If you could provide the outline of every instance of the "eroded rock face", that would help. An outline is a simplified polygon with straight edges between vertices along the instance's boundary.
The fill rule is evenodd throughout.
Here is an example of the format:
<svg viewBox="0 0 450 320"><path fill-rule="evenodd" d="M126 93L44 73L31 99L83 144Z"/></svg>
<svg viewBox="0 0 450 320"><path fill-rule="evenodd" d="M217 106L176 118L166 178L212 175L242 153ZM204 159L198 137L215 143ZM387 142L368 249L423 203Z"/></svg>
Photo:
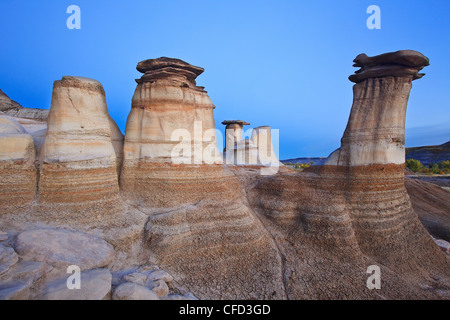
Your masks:
<svg viewBox="0 0 450 320"><path fill-rule="evenodd" d="M124 159L121 175L121 189L129 200L152 202L156 206L169 205L175 197L168 195L173 184L188 190L186 195L181 196L196 202L201 198L202 191L197 192L187 186L192 184L199 184L202 178L210 182L222 174L220 169L214 168L214 164L221 163L221 158L218 151L214 129L215 125L213 113L214 106L203 88L196 86L195 81L196 76L203 72L202 68L192 66L178 59L162 58L148 60L138 63L138 70L145 73L142 78L137 80L138 84L132 102L132 108L127 121L124 145ZM179 167L180 163L198 168L188 171ZM185 150L179 149L180 137L184 134ZM160 199L158 195L163 193L167 199ZM213 165L208 168L205 163Z"/></svg>
<svg viewBox="0 0 450 320"><path fill-rule="evenodd" d="M202 152L193 149L198 146L206 148L211 142L215 143L215 126L213 112L214 106L203 87L196 86L194 79L204 70L176 59L160 58L143 61L139 63L137 69L145 74L137 80L138 84L132 102L132 108L127 121L124 149L124 169L131 167L137 162L147 161L156 162L166 162L173 163L173 149L179 142L178 130L185 130L189 135L187 141L192 149L191 156L185 155L190 164L200 164L209 162L196 160L196 152ZM210 164L219 159L218 150L212 150ZM203 139L209 130L208 139ZM124 174L123 180L128 179Z"/></svg>
<svg viewBox="0 0 450 320"><path fill-rule="evenodd" d="M15 162L20 161L26 164L30 164L34 163L35 157L34 143L30 134L13 118L8 116L0 115L0 142L1 146L0 153L0 161L4 161Z"/></svg>
<svg viewBox="0 0 450 320"><path fill-rule="evenodd" d="M375 299L448 298L450 290L449 262L445 255L421 225L414 212L404 186L404 166L398 153L403 147L404 113L411 82L425 63L420 54L408 51L372 57L360 56L355 61L362 69L354 79L356 95L349 122L341 147L323 167L312 167L300 174L281 167L277 174L262 177L259 170L246 166L225 166L195 161L198 150L212 142L212 150L217 149L214 134L209 141L196 136L197 129L202 135L214 127L213 106L202 87L196 86L195 79L204 70L176 59L162 58L140 62L137 69L145 74L139 80L127 125L121 177L123 202L119 197L117 182L120 167L121 135L107 114L103 90L98 82L90 79L66 77L55 83L48 129L27 138L39 151L38 142L46 132L40 156L40 184L37 204L30 204L33 198L19 186L25 181L36 191L36 181L22 174L34 164L32 153L26 153L19 143L11 144L19 151L7 152L0 164L17 165L17 170L0 170L0 210L13 203L14 210L0 216L0 279L0 299L110 299L133 299ZM186 163L174 161L172 129L188 133L191 153L181 148ZM65 269L70 263L81 266L84 290L67 290ZM0 116L0 138L27 134L21 125ZM381 267L382 290L368 290L367 285L367 267L373 265ZM262 127L256 129L252 138L235 147L240 147L266 140L268 158L272 159L270 140ZM399 146L389 145L397 137ZM60 230L64 226L78 231ZM26 199L20 207L18 199Z"/></svg>
<svg viewBox="0 0 450 320"><path fill-rule="evenodd" d="M32 119L38 121L45 121L47 118L49 110L44 109L30 108L25 108L15 101L11 100L0 88L0 112L4 112L7 115L15 117L20 118Z"/></svg>
<svg viewBox="0 0 450 320"><path fill-rule="evenodd" d="M371 290L365 290L361 275L369 265L379 265L382 271L384 287L376 292L378 297L404 299L413 297L430 298L434 293L420 289L436 274L440 275L431 286L441 285L449 290L449 263L419 221L413 210L404 185L404 126L406 107L412 79L419 78L416 73L429 62L420 54L408 51L371 58L360 56L354 61L364 69L350 80L357 82L354 88L354 101L348 125L343 137L341 148L332 154L325 166L311 167L300 175L283 173L257 181L248 193L251 205L261 216L266 227L274 234L284 233L285 237L277 238L279 247L289 259L284 262L285 277L290 279L286 289L290 298L344 298L367 297L376 298ZM318 288L325 277L333 285L322 291ZM310 279L304 284L304 278Z"/></svg>
<svg viewBox="0 0 450 320"><path fill-rule="evenodd" d="M36 151L36 159L39 159L40 151L46 131L47 125L47 119L49 110L41 109L25 108L16 102L12 100L4 93L0 89L0 116L10 116L12 120L16 123L12 126L18 128L19 132L30 134L33 138ZM2 151L6 154L10 154L11 150L6 145L2 148L0 148L0 152ZM5 123L3 122L0 126L4 128ZM21 126L20 127L16 126L18 122Z"/></svg>
<svg viewBox="0 0 450 320"><path fill-rule="evenodd" d="M376 164L403 164L405 156L405 125L406 109L410 91L412 86L411 81L424 76L418 73L423 67L429 64L428 58L418 52L410 50L403 50L392 53L388 53L373 57L368 57L362 53L354 60L354 67L362 67L348 79L356 83L353 88L353 103L347 127L341 141L341 148L332 153L326 164L335 165L354 166Z"/></svg>
<svg viewBox="0 0 450 320"><path fill-rule="evenodd" d="M358 55L354 60L354 67L358 67L362 68L354 73L356 74L349 77L350 81L357 83L361 82L368 78L389 77L412 77L412 81L418 79L424 76L424 74L418 72L429 65L429 59L419 52L412 50L399 50L401 51L392 52L379 55L373 57L369 57L365 54Z"/></svg>
<svg viewBox="0 0 450 320"><path fill-rule="evenodd" d="M19 123L11 117L0 114L0 214L4 213L13 212L22 207L30 206L35 197L36 189L36 170L34 165L35 159L35 148L33 139Z"/></svg>
<svg viewBox="0 0 450 320"><path fill-rule="evenodd" d="M251 130L251 135L250 139L243 139L243 125L250 125L250 123L240 120L226 120L221 123L226 125L225 131L226 133L224 155L224 163L228 165L236 165L240 166L244 165L257 166L262 166L271 167L271 170L265 169L263 170L264 174L275 174L281 164L279 161L273 148L271 130L270 126L260 126Z"/></svg>
<svg viewBox="0 0 450 320"><path fill-rule="evenodd" d="M120 134L117 127L108 114L103 86L98 82L87 78L65 76L59 81L55 81L53 91L52 104L48 120L48 127L40 156L39 204L64 204L66 211L71 203L74 211L80 213L81 208L86 213L101 210L99 202L104 202L107 207L119 202L118 176L117 169L120 162ZM80 207L80 203L85 204Z"/></svg>
<svg viewBox="0 0 450 320"><path fill-rule="evenodd" d="M185 283L201 297L232 298L234 290L242 291L242 297L284 297L282 286L279 281L281 274L277 267L278 259L274 243L244 203L239 182L233 174L224 171L221 165L222 159L218 152L214 126L213 105L206 92L195 84L195 78L204 70L176 59L160 58L139 63L138 70L145 73L138 82L127 124L124 147L124 162L121 175L121 188L127 200L149 214L145 235L146 244L160 267L183 279ZM174 142L172 134L180 129L187 133L186 142L190 152L182 156L187 162L177 163L173 156L174 147L179 143L177 134ZM267 274L264 284L258 284L258 274ZM236 272L241 272L246 277L234 278ZM221 264L222 268L216 268L217 263ZM201 279L197 274L202 271Z"/></svg>
<svg viewBox="0 0 450 320"><path fill-rule="evenodd" d="M132 102L132 108L128 117L124 145L124 160L120 180L121 190L129 201L155 207L168 207L183 203L199 202L207 191L214 198L224 189L220 180L224 175L217 163L221 163L216 141L213 111L214 106L203 88L196 86L195 77L203 72L202 68L192 66L178 59L161 58L141 61L136 69L145 73L139 80ZM185 148L180 148L180 139L182 135Z"/></svg>
<svg viewBox="0 0 450 320"><path fill-rule="evenodd" d="M17 281L19 282L7 283L1 283L0 286L0 300L25 300L29 299L30 294L29 290L29 286L25 283L21 282Z"/></svg>
<svg viewBox="0 0 450 320"><path fill-rule="evenodd" d="M415 212L430 234L436 238L450 241L450 202L449 191L429 182L417 179L405 177L405 186L411 199L412 205Z"/></svg>
<svg viewBox="0 0 450 320"><path fill-rule="evenodd" d="M9 270L9 268L18 262L18 256L14 249L0 245L0 275L1 275Z"/></svg>
<svg viewBox="0 0 450 320"><path fill-rule="evenodd" d="M2 112L6 112L11 111L16 112L21 108L20 104L15 101L11 100L0 88L0 111Z"/></svg>

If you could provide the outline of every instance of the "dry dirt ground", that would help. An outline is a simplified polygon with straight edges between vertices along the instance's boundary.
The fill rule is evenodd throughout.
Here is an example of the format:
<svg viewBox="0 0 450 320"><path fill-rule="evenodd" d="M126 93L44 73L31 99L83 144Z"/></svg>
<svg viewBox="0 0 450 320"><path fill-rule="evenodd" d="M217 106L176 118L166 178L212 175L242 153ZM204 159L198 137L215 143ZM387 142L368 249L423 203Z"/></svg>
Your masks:
<svg viewBox="0 0 450 320"><path fill-rule="evenodd" d="M415 178L406 176L405 179L405 185L411 200L414 210L419 217L420 220L427 230L436 238L450 241L450 192L439 185Z"/></svg>

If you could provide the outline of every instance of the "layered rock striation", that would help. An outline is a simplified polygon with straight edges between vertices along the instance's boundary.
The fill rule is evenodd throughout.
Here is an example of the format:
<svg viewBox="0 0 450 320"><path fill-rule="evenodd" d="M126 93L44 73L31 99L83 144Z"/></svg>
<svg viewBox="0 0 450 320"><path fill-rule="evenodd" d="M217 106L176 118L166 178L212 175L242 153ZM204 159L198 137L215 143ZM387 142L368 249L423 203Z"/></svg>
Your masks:
<svg viewBox="0 0 450 320"><path fill-rule="evenodd" d="M39 203L46 211L50 205L63 206L64 210L73 211L79 214L98 213L108 210L113 210L112 203L119 202L118 168L121 158L121 146L114 148L114 143L121 140L121 134L118 128L108 114L103 87L98 81L86 78L65 76L59 81L55 81L53 89L52 103L48 120L48 127L40 156Z"/></svg>
<svg viewBox="0 0 450 320"><path fill-rule="evenodd" d="M332 165L354 166L376 164L403 164L405 156L405 127L406 109L410 91L412 86L412 81L424 76L418 72L429 64L429 60L419 52L408 50L404 50L372 57L368 57L363 54L357 55L354 66L362 68L348 78L356 83L353 88L353 103L348 123L341 141L341 148L330 155L327 164Z"/></svg>
<svg viewBox="0 0 450 320"><path fill-rule="evenodd" d="M121 189L128 202L137 206L149 216L145 234L146 244L157 263L178 278L201 298L232 298L238 290L244 297L285 297L279 280L281 276L275 245L248 207L243 199L239 182L233 174L222 169L222 158L217 147L213 112L214 106L203 87L196 86L195 78L203 72L202 68L192 66L178 59L161 58L148 60L139 63L137 69L145 74L137 81L137 87L132 102L132 107L127 123L124 146L124 161L121 173ZM266 274L265 284L258 284L259 274ZM234 277L239 272L241 277Z"/></svg>
<svg viewBox="0 0 450 320"><path fill-rule="evenodd" d="M450 295L450 271L448 259L420 223L413 209L404 185L404 117L412 80L420 78L418 71L429 63L421 53L408 50L371 57L359 54L354 64L362 69L349 78L354 82L354 102L340 148L330 156L325 165L312 167L300 173L283 167L267 176L253 166L222 165L214 128L213 105L206 92L194 82L204 70L177 59L164 58L142 61L136 68L145 75L138 79L124 138L108 114L103 88L99 82L88 78L66 77L54 84L51 110L47 121L48 129L29 126L30 131L6 114L0 116L0 299L190 299L437 299L447 299ZM255 163L275 162L270 127L254 128L252 137L232 145L232 153L255 146ZM79 264L85 282L82 291L67 290L67 264ZM375 266L381 269L381 289L368 289L368 270ZM240 132L232 132L234 140Z"/></svg>
<svg viewBox="0 0 450 320"><path fill-rule="evenodd" d="M204 70L177 59L161 58L141 61L136 68L145 74L137 82L138 84L132 100L132 108L128 117L125 135L122 172L120 179L122 192L130 199L148 202L156 206L168 205L174 197L161 198L158 194L170 194L170 188L183 188L185 192L183 197L194 202L200 200L202 192L191 188L191 180L200 190L216 180L222 171L216 166L222 162L217 146L213 110L215 108L203 87L196 86L195 79ZM178 172L179 165L190 165L194 170Z"/></svg>
<svg viewBox="0 0 450 320"><path fill-rule="evenodd" d="M11 100L0 88L0 111L7 115L15 117L20 118L30 119L38 121L44 121L47 119L49 110L47 109L29 108L25 108L15 101Z"/></svg>
<svg viewBox="0 0 450 320"><path fill-rule="evenodd" d="M16 120L11 117L4 115L0 115L0 214L12 212L31 206L31 202L35 199L36 185L35 148L33 138Z"/></svg>
<svg viewBox="0 0 450 320"><path fill-rule="evenodd" d="M418 71L428 64L428 59L419 53L407 50L370 58L363 55L357 57L355 65L363 68L350 78L354 83L354 100L348 124L343 137L341 147L331 155L325 165L311 168L300 174L285 173L257 180L249 191L252 207L262 216L266 226L272 233L281 234L279 245L289 258L284 264L290 280L287 290L290 298L349 298L364 297L405 298L434 296L429 292L421 290L421 286L449 286L448 262L419 221L413 209L404 185L404 135L406 107L412 80L420 78ZM362 287L360 278L369 265L378 265L382 270L384 287L375 293ZM318 289L324 278L334 283L325 292Z"/></svg>

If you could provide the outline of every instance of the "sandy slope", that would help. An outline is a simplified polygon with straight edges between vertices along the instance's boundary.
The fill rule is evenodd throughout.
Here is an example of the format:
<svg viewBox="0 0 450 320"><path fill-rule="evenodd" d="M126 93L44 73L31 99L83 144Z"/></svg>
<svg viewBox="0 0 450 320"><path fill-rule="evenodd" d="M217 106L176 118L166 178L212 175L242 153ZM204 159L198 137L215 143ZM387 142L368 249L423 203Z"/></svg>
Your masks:
<svg viewBox="0 0 450 320"><path fill-rule="evenodd" d="M450 192L434 184L405 176L405 185L411 200L414 210L418 215L420 220L427 229L434 237L450 241Z"/></svg>

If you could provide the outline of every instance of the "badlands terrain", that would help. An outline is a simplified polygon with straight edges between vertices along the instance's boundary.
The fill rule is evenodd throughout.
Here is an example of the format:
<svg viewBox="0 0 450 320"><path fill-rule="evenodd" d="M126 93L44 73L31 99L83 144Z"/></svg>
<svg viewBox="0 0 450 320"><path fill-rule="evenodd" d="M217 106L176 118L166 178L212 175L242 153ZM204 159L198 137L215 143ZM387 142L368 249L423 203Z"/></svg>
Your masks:
<svg viewBox="0 0 450 320"><path fill-rule="evenodd" d="M109 115L103 87L97 80L67 75L54 83L50 110L27 109L0 93L0 299L149 299L450 299L449 256L432 237L448 240L450 214L449 191L427 182L405 177L405 116L412 81L422 77L420 70L430 64L428 58L416 51L404 50L377 56L358 55L354 61L359 70L348 78L354 83L350 117L339 147L321 164L299 172L280 164L273 154L269 127L255 128L251 140L241 140L242 121L227 120L226 150L218 150L215 133L214 105L205 90L195 82L204 69L173 58L150 59L138 63L137 68L143 75L137 81L124 136ZM381 269L381 287L377 289L367 287L370 265ZM75 270L81 270L81 289L68 289L67 280ZM181 147L179 135L184 137Z"/></svg>

